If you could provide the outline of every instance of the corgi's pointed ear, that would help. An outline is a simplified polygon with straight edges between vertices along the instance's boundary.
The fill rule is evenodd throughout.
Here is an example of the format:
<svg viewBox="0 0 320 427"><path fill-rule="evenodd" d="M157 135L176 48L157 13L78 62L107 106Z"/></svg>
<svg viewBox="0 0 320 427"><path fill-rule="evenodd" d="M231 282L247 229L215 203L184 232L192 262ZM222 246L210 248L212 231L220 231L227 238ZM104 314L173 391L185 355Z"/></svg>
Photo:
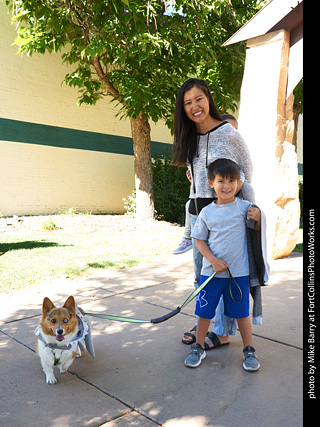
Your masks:
<svg viewBox="0 0 320 427"><path fill-rule="evenodd" d="M45 297L43 301L42 310L44 313L48 313L51 309L55 307L51 300L49 298Z"/></svg>
<svg viewBox="0 0 320 427"><path fill-rule="evenodd" d="M75 311L75 301L73 296L69 296L65 302L64 305L64 307L71 311Z"/></svg>

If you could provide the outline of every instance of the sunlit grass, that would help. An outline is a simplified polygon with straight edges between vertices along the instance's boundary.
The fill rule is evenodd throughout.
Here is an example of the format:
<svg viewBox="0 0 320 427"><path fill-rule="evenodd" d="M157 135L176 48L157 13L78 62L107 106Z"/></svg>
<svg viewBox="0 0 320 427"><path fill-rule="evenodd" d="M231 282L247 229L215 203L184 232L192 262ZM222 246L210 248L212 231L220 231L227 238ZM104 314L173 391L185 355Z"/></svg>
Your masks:
<svg viewBox="0 0 320 427"><path fill-rule="evenodd" d="M104 231L65 233L59 229L46 232L22 235L18 234L2 235L0 246L0 292L7 292L14 289L21 289L42 280L69 277L85 276L96 273L100 269L119 269L145 263L159 261L164 258L172 255L172 250L177 247L183 234L183 227L172 227L164 232L163 230L119 232L108 232ZM300 228L298 241L294 252L303 252L303 230Z"/></svg>
<svg viewBox="0 0 320 427"><path fill-rule="evenodd" d="M118 269L154 261L171 255L174 248L178 246L184 230L179 227L173 227L167 232L143 232L139 231L129 232L89 232L65 233L52 231L44 235L43 233L22 236L17 234L3 237L0 246L0 292L27 287L28 285L44 279L51 279L63 277L72 277L93 274L99 269Z"/></svg>

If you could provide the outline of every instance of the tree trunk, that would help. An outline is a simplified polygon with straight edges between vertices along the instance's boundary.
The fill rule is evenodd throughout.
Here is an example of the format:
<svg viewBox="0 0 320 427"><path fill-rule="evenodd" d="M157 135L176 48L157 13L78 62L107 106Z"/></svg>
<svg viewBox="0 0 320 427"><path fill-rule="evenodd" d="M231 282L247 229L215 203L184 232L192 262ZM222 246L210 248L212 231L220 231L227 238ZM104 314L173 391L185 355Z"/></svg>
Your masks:
<svg viewBox="0 0 320 427"><path fill-rule="evenodd" d="M148 120L142 118L141 113L137 119L131 119L131 126L133 143L135 176L136 198L136 218L141 221L154 219L154 202L153 181L153 177L150 146L150 126Z"/></svg>
<svg viewBox="0 0 320 427"><path fill-rule="evenodd" d="M136 218L141 221L154 219L155 212L154 207L153 177L150 146L150 126L148 120L142 118L142 114L140 113L137 119L131 119L131 127L133 144L135 177L136 197ZM100 80L109 94L120 102L126 107L127 105L113 85L110 82L107 78L102 69L99 58L98 56L93 58L93 64Z"/></svg>

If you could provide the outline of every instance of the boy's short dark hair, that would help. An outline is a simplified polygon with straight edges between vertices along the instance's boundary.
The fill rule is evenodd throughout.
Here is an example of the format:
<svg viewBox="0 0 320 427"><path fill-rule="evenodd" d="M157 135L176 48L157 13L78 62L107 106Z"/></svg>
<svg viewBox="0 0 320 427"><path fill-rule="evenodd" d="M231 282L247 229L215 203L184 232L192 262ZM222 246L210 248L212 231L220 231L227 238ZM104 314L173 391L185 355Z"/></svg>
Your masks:
<svg viewBox="0 0 320 427"><path fill-rule="evenodd" d="M223 178L240 179L240 169L239 167L236 163L231 160L223 158L219 159L218 159L210 164L208 168L208 177L212 182L217 174L218 174L222 176Z"/></svg>
<svg viewBox="0 0 320 427"><path fill-rule="evenodd" d="M222 114L221 117L222 120L229 120L227 119L237 121L236 117L230 114Z"/></svg>

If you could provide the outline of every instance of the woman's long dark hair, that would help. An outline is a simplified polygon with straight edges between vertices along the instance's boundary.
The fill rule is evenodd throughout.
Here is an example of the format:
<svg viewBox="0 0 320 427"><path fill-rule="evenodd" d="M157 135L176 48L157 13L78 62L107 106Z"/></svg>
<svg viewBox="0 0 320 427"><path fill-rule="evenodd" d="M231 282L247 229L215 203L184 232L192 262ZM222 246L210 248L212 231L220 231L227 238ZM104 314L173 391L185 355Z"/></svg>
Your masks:
<svg viewBox="0 0 320 427"><path fill-rule="evenodd" d="M195 155L197 148L197 132L195 123L187 117L184 108L184 94L195 86L202 90L209 100L209 112L211 116L220 121L221 118L213 100L210 90L206 82L203 80L191 78L184 82L179 91L177 97L175 110L174 123L174 127L173 158L172 165L179 166L186 165L187 161L190 163Z"/></svg>

